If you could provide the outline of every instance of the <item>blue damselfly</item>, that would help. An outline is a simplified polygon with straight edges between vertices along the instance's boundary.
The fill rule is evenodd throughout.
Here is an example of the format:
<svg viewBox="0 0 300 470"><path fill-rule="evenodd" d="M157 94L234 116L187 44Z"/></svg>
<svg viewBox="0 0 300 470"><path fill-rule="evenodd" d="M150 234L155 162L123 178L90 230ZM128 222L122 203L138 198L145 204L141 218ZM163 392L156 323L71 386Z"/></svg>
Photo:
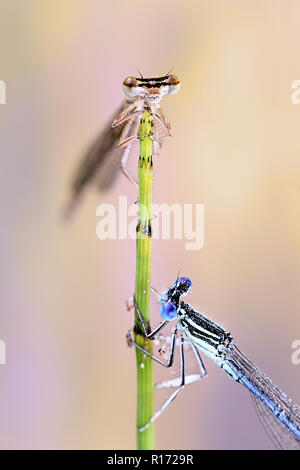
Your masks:
<svg viewBox="0 0 300 470"><path fill-rule="evenodd" d="M138 431L142 432L149 427L174 400L186 385L202 378L206 375L206 370L200 355L202 352L210 358L233 379L243 385L250 391L255 403L257 410L266 430L277 447L284 449L300 449L300 407L294 404L274 383L266 374L243 354L236 346L229 332L213 321L204 314L197 311L189 304L182 301L181 297L187 295L192 287L192 282L187 277L179 277L169 289L162 293L159 297L161 305L160 313L163 320L152 332L148 331L138 306L134 301L135 308L141 324L143 334L149 339L155 339L160 331L172 320L176 321L172 335L169 359L165 362L160 358L150 354L147 350L143 349L134 342L129 331L127 338L129 346L133 345L160 364L166 367L171 367L174 361L175 349L178 334L179 339L181 366L180 378L160 384L159 387L176 387L176 389L149 421ZM200 374L186 376L185 351L186 347L191 347L197 359L200 369Z"/></svg>

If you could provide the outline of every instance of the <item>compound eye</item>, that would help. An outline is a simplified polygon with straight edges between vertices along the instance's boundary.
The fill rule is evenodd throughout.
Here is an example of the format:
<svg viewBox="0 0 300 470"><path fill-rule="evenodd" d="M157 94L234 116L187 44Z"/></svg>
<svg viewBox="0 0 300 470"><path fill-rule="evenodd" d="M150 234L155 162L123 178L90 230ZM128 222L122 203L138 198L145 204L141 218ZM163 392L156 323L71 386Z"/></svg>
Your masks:
<svg viewBox="0 0 300 470"><path fill-rule="evenodd" d="M137 81L135 77L128 77L123 81L123 85L129 88L135 87L139 85L138 84Z"/></svg>
<svg viewBox="0 0 300 470"><path fill-rule="evenodd" d="M175 306L170 302L167 302L161 305L160 314L161 316L164 320L169 321L175 319L177 316L177 310Z"/></svg>
<svg viewBox="0 0 300 470"><path fill-rule="evenodd" d="M181 277L177 279L176 284L177 288L181 288L180 289L182 292L181 296L182 295L186 295L191 291L192 287L192 282L189 278L185 277Z"/></svg>
<svg viewBox="0 0 300 470"><path fill-rule="evenodd" d="M173 94L177 93L179 91L181 84L177 76L173 74L172 74L168 76L167 82L169 86L169 91L168 93L172 95Z"/></svg>
<svg viewBox="0 0 300 470"><path fill-rule="evenodd" d="M138 83L135 77L127 77L123 82L123 89L126 95L130 97L136 96L138 88Z"/></svg>

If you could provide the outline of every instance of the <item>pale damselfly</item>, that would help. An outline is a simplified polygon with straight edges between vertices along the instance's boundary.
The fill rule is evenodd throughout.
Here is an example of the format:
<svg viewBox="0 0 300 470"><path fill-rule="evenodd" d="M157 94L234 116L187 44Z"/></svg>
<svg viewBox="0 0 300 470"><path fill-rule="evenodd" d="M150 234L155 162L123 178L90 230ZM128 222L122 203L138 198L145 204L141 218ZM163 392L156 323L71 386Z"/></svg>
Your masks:
<svg viewBox="0 0 300 470"><path fill-rule="evenodd" d="M171 136L170 125L164 113L160 107L160 103L164 95L174 95L179 89L181 84L177 76L173 74L168 74L160 78L128 77L123 81L123 90L126 97L122 105L86 153L81 161L73 179L71 200L65 211L66 216L71 214L88 186L93 183L101 190L108 188L113 182L120 169L131 182L136 183L126 170L128 160L139 138L138 132L141 118L146 107L153 115L153 133L151 137L153 141L153 155L158 154L166 136Z"/></svg>
<svg viewBox="0 0 300 470"><path fill-rule="evenodd" d="M141 312L139 310L138 305L134 302L135 308L141 324L143 334L149 339L156 339L158 334L171 320L176 320L171 339L170 355L167 361L153 355L134 342L129 331L127 338L129 346L133 345L149 357L165 367L171 367L174 362L175 349L177 342L177 337L179 333L179 341L181 365L181 371L180 378L168 381L158 385L158 388L176 387L176 389L153 416L138 432L142 432L150 426L173 401L184 388L185 386L202 378L206 375L206 370L199 352L202 352L210 358L233 379L246 387L251 393L259 416L266 430L277 447L283 449L300 449L300 407L294 404L274 383L266 374L243 354L234 343L230 333L209 318L203 313L198 312L189 304L182 301L181 297L187 295L193 286L191 280L185 277L178 277L172 286L158 297L161 304L160 313L163 320L152 332L148 331ZM187 347L191 348L197 360L200 370L200 374L186 376L185 351Z"/></svg>

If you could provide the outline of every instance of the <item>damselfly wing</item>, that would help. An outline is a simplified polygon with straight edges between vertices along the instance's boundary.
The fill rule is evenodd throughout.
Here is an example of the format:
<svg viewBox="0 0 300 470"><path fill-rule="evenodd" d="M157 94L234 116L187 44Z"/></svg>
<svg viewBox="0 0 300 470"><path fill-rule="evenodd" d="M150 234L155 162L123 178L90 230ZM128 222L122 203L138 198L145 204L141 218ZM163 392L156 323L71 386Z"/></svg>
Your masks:
<svg viewBox="0 0 300 470"><path fill-rule="evenodd" d="M295 440L295 436L290 430L286 428L282 422L278 420L265 404L254 395L250 393L251 398L257 415L266 433L269 437L273 443L275 447L279 450L299 450L300 445L299 441ZM300 415L300 410L298 406L298 415ZM292 405L295 407L298 405Z"/></svg>

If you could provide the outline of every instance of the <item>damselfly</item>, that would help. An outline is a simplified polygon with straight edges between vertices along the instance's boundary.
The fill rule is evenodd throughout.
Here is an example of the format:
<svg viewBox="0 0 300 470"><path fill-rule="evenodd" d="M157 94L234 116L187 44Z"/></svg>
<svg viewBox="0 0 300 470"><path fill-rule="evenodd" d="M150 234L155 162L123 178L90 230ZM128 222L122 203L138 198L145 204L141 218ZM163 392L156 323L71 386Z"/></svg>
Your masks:
<svg viewBox="0 0 300 470"><path fill-rule="evenodd" d="M176 387L176 389L149 421L138 431L142 432L149 427L174 400L186 385L202 378L206 375L206 370L200 355L201 351L209 357L233 379L243 385L250 391L255 403L259 415L266 429L276 446L283 449L300 449L300 407L294 404L273 382L269 377L242 353L234 343L230 333L209 318L203 313L198 312L189 304L182 301L181 297L188 294L192 287L192 282L187 277L179 277L171 287L159 296L161 306L160 313L163 320L158 327L151 332L147 330L142 314L139 310L138 305L134 303L144 334L148 339L155 339L160 331L172 320L177 320L172 335L170 353L168 360L164 361L160 358L150 354L147 350L142 348L134 342L129 331L127 338L129 346L133 345L146 355L165 367L169 367L173 365L178 333L180 350L181 368L180 378L162 383L158 388ZM194 353L200 368L200 374L186 376L185 351L189 346Z"/></svg>
<svg viewBox="0 0 300 470"><path fill-rule="evenodd" d="M128 159L139 137L138 134L141 117L145 108L149 108L153 115L153 133L151 137L153 141L153 154L158 154L162 145L164 138L171 135L169 122L160 107L160 103L164 95L177 93L180 87L180 82L177 76L172 73L159 78L127 77L122 84L126 99L113 118L85 154L75 174L72 184L72 194L71 201L66 210L66 216L71 213L87 187L91 183L95 183L100 190L108 188L112 183L120 169L131 182L135 182L126 169Z"/></svg>

